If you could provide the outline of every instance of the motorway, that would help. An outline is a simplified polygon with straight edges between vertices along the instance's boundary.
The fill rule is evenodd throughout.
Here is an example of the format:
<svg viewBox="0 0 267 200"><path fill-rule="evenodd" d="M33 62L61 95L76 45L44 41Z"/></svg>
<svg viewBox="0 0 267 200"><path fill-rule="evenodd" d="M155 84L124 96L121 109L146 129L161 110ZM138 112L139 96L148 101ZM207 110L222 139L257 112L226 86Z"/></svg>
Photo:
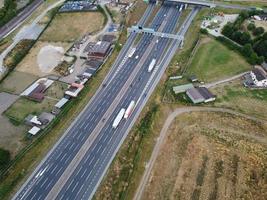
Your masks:
<svg viewBox="0 0 267 200"><path fill-rule="evenodd" d="M1 27L0 28L0 40L5 37L16 28L30 16L33 12L35 10L45 1L42 0L36 0L33 2L25 8L15 17L11 20L5 25Z"/></svg>
<svg viewBox="0 0 267 200"><path fill-rule="evenodd" d="M174 42L170 39L157 37L152 35L143 35L136 46L136 51L134 57L129 59L127 55L138 35L132 32L107 77L105 78L104 83L83 111L76 119L70 127L14 197L13 199L73 199L91 199L111 162L144 105L155 86L153 82L157 82L166 68L166 64L170 59L181 41ZM176 6L163 5L160 9L150 25L150 28L167 33L173 33L177 24L180 14ZM126 108L133 99L138 103L136 109L129 119L122 121L117 129L113 129L111 125L117 114L121 108ZM154 72L150 73L147 72L148 66L153 58L166 61L164 63L158 62ZM153 10L154 5L150 4L145 12L144 17L140 20L139 25L145 24L146 20ZM181 32L185 33L191 22L189 20ZM138 54L139 58L135 58Z"/></svg>

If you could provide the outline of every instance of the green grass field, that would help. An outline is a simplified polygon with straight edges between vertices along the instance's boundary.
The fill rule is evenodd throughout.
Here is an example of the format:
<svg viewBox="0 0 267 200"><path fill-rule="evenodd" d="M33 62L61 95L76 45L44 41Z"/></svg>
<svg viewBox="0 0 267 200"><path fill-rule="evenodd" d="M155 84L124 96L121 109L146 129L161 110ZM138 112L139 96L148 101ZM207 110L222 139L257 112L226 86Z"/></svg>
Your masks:
<svg viewBox="0 0 267 200"><path fill-rule="evenodd" d="M54 104L55 106L56 101L51 99L46 98L40 103L35 102L27 99L25 98L20 98L8 109L6 110L5 115L10 118L21 123L22 123L27 115L32 114L39 114L42 112L50 112L53 106Z"/></svg>
<svg viewBox="0 0 267 200"><path fill-rule="evenodd" d="M28 73L21 72L14 70L14 71L10 73L0 85L0 91L11 92L9 93L19 94L24 91L27 87L35 81L38 77ZM17 81L14 81L15 80Z"/></svg>
<svg viewBox="0 0 267 200"><path fill-rule="evenodd" d="M214 106L219 107L231 108L240 112L248 114L259 118L266 119L267 115L267 91L266 89L258 90L252 90L244 87L241 80L237 80L233 82L225 85L218 86L212 89L212 91L217 97L216 101L214 102Z"/></svg>
<svg viewBox="0 0 267 200"><path fill-rule="evenodd" d="M205 37L200 40L200 42L193 59L187 70L186 74L191 75L193 74L197 76L199 80L206 82L210 82L223 79L246 71L250 70L251 66L238 54L235 52L230 50L226 47L213 39Z"/></svg>

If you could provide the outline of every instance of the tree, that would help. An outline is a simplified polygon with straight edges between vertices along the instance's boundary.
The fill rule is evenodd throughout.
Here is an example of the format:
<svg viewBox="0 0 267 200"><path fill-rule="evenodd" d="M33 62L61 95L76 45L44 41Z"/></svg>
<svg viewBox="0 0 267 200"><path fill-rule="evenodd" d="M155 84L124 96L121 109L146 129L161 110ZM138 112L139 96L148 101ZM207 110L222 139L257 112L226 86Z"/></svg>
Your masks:
<svg viewBox="0 0 267 200"><path fill-rule="evenodd" d="M262 40L257 42L253 45L255 46L253 47L255 52L260 56L263 56L266 60L267 58L267 40Z"/></svg>
<svg viewBox="0 0 267 200"><path fill-rule="evenodd" d="M0 168L4 167L6 165L10 162L10 152L6 150L0 148Z"/></svg>
<svg viewBox="0 0 267 200"><path fill-rule="evenodd" d="M240 38L240 44L244 45L251 42L251 37L249 33L247 32L243 32Z"/></svg>
<svg viewBox="0 0 267 200"><path fill-rule="evenodd" d="M233 33L236 31L236 30L233 25L232 23L228 23L223 27L222 32L222 34L226 36L227 37L231 38Z"/></svg>
<svg viewBox="0 0 267 200"><path fill-rule="evenodd" d="M241 43L241 39L242 35L243 35L241 31L237 31L233 33L231 39L235 41L240 44Z"/></svg>
<svg viewBox="0 0 267 200"><path fill-rule="evenodd" d="M242 54L247 57L250 57L254 51L251 44L247 43L249 44L244 45L242 49Z"/></svg>
<svg viewBox="0 0 267 200"><path fill-rule="evenodd" d="M249 23L247 27L247 29L251 31L255 30L256 27L254 23Z"/></svg>
<svg viewBox="0 0 267 200"><path fill-rule="evenodd" d="M249 59L249 63L251 63L253 65L257 64L258 60L258 55L254 52L250 55Z"/></svg>
<svg viewBox="0 0 267 200"><path fill-rule="evenodd" d="M253 35L258 36L264 33L264 28L262 27L257 27L255 30L254 28Z"/></svg>

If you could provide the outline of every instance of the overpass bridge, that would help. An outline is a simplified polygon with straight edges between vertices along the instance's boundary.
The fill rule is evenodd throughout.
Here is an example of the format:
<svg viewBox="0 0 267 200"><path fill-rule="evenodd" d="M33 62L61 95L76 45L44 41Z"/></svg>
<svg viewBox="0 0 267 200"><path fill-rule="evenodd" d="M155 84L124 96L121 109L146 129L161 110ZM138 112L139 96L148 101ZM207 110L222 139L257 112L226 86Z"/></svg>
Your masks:
<svg viewBox="0 0 267 200"><path fill-rule="evenodd" d="M132 27L127 29L127 32L130 33L132 32L137 33L149 34L160 37L166 38L179 40L183 41L184 39L184 37L176 34L172 34L168 33L158 32L153 29L149 28L145 28L136 26L132 26Z"/></svg>
<svg viewBox="0 0 267 200"><path fill-rule="evenodd" d="M211 2L212 1L198 0L165 0L163 1L170 2L174 2L178 3L187 4L199 6L209 7L212 8L216 7L216 4Z"/></svg>

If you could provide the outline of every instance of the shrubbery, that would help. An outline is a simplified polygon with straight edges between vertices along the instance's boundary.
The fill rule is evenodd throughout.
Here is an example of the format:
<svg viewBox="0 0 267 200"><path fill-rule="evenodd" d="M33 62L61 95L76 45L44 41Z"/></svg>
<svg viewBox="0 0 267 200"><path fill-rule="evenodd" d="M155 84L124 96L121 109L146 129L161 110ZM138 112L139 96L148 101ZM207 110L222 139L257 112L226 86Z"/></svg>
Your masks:
<svg viewBox="0 0 267 200"><path fill-rule="evenodd" d="M264 33L264 29L261 27L257 27L252 23L248 24L247 29L247 30L251 31L254 36L257 38L253 39L252 40L250 33L246 31L243 30L242 25L245 20L254 15L260 14L258 13L262 11L259 11L254 10L252 11L242 11L234 23L230 23L230 22L225 25L222 31L222 34L227 37L239 44L244 46L242 47L236 47L239 45L231 44L230 46L231 41L226 41L221 38L217 39L223 42L223 43L227 43L227 46L235 47L231 49L233 49L238 50L241 54L245 56L248 62L252 64L261 64L265 59L267 62L267 33Z"/></svg>
<svg viewBox="0 0 267 200"><path fill-rule="evenodd" d="M9 151L5 150L1 148L0 149L0 169L1 169L7 165L10 161L10 155Z"/></svg>
<svg viewBox="0 0 267 200"><path fill-rule="evenodd" d="M2 26L15 16L16 16L17 12L17 5L15 0L6 0L4 1L4 5L0 10L0 27Z"/></svg>

